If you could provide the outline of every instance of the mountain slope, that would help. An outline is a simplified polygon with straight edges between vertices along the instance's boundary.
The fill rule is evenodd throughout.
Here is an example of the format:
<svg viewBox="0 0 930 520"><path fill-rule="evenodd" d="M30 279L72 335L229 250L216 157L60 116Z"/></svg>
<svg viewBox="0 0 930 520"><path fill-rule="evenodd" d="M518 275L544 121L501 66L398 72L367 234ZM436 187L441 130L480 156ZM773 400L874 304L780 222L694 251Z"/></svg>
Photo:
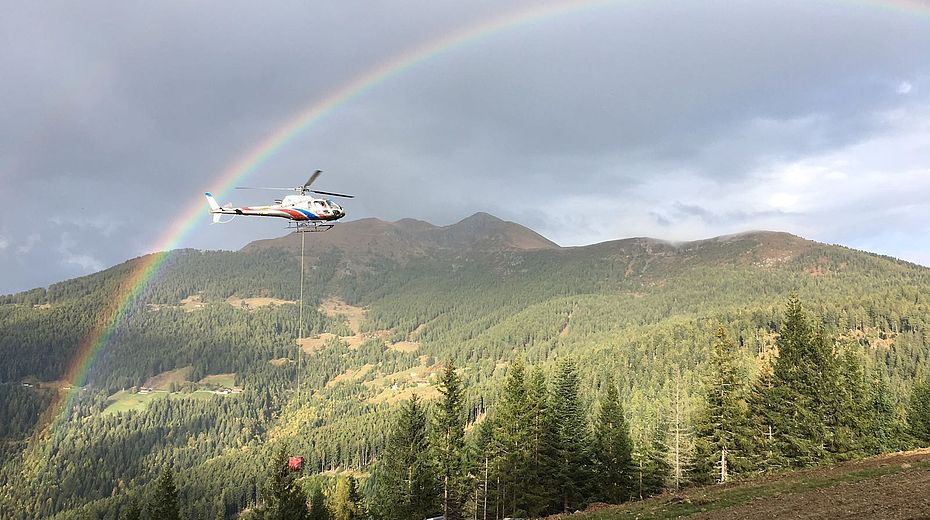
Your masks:
<svg viewBox="0 0 930 520"><path fill-rule="evenodd" d="M340 223L330 231L309 235L312 246L309 255L318 256L331 249L339 249L351 254L357 259L378 256L402 261L414 257L442 251L525 251L555 249L559 246L524 226L497 218L486 213L477 213L454 224L441 227L413 219L403 219L393 223L370 218ZM297 233L279 238L255 241L245 246L241 251L248 252L270 248L284 249L297 252L300 246Z"/></svg>
<svg viewBox="0 0 930 520"><path fill-rule="evenodd" d="M230 512L255 501L265 456L279 443L306 455L308 468L364 470L384 446L386 426L397 403L415 393L434 395L433 376L447 359L462 367L471 408L492 403L508 362L519 355L529 364L544 366L561 357L574 356L585 375L584 390L593 389L602 375L610 372L623 389L635 433L642 434L669 397L670 374L679 373L688 403L699 392L702 369L715 327L723 323L740 342L744 371L753 371L759 354L772 346L786 296L795 292L835 333L859 346L870 367L883 375L898 406L911 380L927 371L930 312L930 270L905 262L774 232L755 232L684 243L637 238L563 249L521 226L480 214L445 228L409 219L391 223L370 219L344 223L329 232L309 235L301 366L302 398L295 398L297 317L299 236L254 242L239 252L176 250L109 340L71 412L72 420L48 438L47 471L21 486L18 477L28 464L25 428L11 428L0 455L0 483L27 517L86 507L105 507L148 480L164 460L173 463L190 498L188 517L212 516L213 498L223 495ZM0 372L5 383L59 380L82 341L94 330L96 314L139 263L137 259L93 275L6 298L0 305ZM52 389L0 386L0 409L25 426ZM183 374L174 391L129 401L133 387L164 373ZM208 382L232 378L239 394L216 394ZM282 251L295 261L282 263Z"/></svg>

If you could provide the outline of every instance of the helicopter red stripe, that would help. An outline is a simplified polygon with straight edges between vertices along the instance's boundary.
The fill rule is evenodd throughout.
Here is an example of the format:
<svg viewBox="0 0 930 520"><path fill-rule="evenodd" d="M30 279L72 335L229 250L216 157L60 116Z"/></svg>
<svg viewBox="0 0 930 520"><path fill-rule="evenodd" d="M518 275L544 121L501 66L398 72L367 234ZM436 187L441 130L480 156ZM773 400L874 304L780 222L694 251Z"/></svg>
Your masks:
<svg viewBox="0 0 930 520"><path fill-rule="evenodd" d="M281 209L289 215L295 220L307 220L308 218L306 215L298 211L291 209Z"/></svg>

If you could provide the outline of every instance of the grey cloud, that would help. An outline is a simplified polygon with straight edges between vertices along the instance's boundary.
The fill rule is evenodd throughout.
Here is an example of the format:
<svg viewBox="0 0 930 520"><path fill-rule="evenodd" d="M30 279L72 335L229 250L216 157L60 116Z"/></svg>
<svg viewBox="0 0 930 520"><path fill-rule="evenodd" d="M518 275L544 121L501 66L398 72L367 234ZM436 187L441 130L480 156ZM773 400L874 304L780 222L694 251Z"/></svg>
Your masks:
<svg viewBox="0 0 930 520"><path fill-rule="evenodd" d="M524 24L450 49L393 75L357 96L296 137L245 182L290 185L317 167L327 170L320 186L359 195L347 205L351 217L418 218L446 224L480 209L523 223L559 238L601 240L658 229L679 236L756 222L795 225L805 216L766 214L764 207L731 212L680 193L677 178L708 179L729 190L749 189L761 169L852 146L886 134L890 125L875 115L930 104L929 20L860 6L797 2L619 2ZM0 293L45 284L150 251L204 190L216 190L219 175L300 112L376 66L451 33L510 12L536 8L537 3L419 1L402 4L228 2L216 7L195 3L36 2L7 6L0 28L9 43L0 48L0 66L13 81L0 82L0 192L6 248L0 248L0 269L12 274L0 282ZM181 246L235 249L256 238L284 233L279 223L238 219L234 225L210 226L206 213ZM225 200L250 204L271 200L273 193L224 193ZM919 168L920 153L901 158L873 159L889 168ZM68 249L72 264L56 259L64 231L79 245ZM13 255L32 235L42 236L27 254ZM689 215L675 201L707 210L705 215ZM708 227L692 230L695 218Z"/></svg>

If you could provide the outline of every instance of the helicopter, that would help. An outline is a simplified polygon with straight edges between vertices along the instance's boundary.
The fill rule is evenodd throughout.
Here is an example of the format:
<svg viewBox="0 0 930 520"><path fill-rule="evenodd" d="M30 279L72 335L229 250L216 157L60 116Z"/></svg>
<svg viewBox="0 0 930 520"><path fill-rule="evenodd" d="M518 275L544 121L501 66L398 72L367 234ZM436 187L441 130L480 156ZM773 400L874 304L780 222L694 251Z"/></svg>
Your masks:
<svg viewBox="0 0 930 520"><path fill-rule="evenodd" d="M304 184L291 188L245 187L236 187L236 189L254 189L296 191L299 195L288 195L281 199L276 199L274 205L237 207L232 207L229 203L221 207L210 192L205 193L214 223L228 223L237 216L255 216L278 217L290 220L288 227L300 231L325 231L332 228L335 222L346 215L345 210L332 199L316 198L311 193L346 198L355 198L350 195L309 189L321 174L322 170L316 170ZM223 215L230 215L229 220L222 220Z"/></svg>

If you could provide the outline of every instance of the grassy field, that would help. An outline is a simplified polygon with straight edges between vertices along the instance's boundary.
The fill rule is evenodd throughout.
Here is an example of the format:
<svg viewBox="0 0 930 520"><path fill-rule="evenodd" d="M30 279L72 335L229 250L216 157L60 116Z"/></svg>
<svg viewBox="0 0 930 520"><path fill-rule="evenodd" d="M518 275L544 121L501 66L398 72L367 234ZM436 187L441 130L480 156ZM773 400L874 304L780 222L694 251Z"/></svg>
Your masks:
<svg viewBox="0 0 930 520"><path fill-rule="evenodd" d="M101 414L108 415L134 410L140 411L148 408L155 400L168 398L175 399L189 398L206 400L218 395L212 391L206 390L197 390L193 392L178 392L170 393L166 391L155 391L147 393L134 393L124 390L113 394L108 400L108 405Z"/></svg>
<svg viewBox="0 0 930 520"><path fill-rule="evenodd" d="M911 452L886 455L860 461L787 473L761 476L755 479L714 486L697 487L619 506L595 505L585 512L551 517L568 520L608 520L698 518L751 519L769 520L773 518L930 518L930 448Z"/></svg>

